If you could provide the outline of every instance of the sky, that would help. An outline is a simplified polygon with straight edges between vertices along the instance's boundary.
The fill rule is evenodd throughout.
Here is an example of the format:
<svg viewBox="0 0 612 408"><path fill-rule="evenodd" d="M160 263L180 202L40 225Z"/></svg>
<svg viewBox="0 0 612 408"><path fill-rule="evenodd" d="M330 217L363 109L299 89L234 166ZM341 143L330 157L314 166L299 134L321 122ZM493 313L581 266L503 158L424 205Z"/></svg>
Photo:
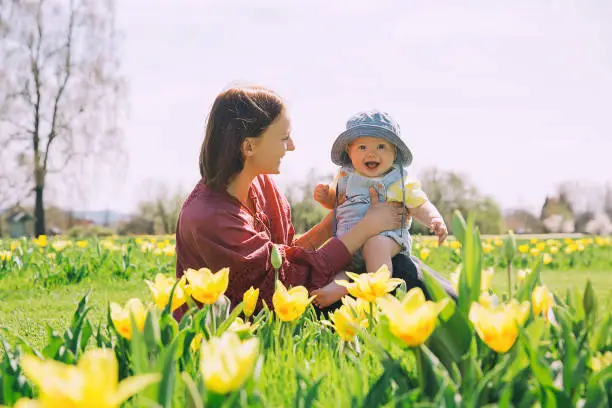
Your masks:
<svg viewBox="0 0 612 408"><path fill-rule="evenodd" d="M321 176L335 171L329 152L335 136L343 130L348 117L359 110L378 109L389 112L400 124L402 136L415 156L409 171L415 174L428 167L463 173L483 193L493 196L504 209L519 207L537 210L560 181L572 180L599 185L612 180L609 158L612 151L612 20L611 1L355 1L273 1L131 0L118 2L117 26L122 35L119 51L129 90L123 129L129 164L119 177L104 179L85 205L89 209L133 210L137 202L147 195L148 180L156 180L169 187L190 190L199 178L197 161L207 113L216 95L230 84L242 82L257 83L273 89L285 98L291 118L296 151L285 156L277 181L282 188L304 177L314 167Z"/></svg>

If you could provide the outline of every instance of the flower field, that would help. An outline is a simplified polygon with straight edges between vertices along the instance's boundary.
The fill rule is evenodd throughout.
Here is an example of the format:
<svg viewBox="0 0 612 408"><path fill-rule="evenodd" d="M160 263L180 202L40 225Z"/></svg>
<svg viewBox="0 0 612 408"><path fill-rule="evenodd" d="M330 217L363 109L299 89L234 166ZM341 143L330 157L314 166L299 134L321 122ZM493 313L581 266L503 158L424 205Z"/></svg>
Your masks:
<svg viewBox="0 0 612 408"><path fill-rule="evenodd" d="M224 296L230 271L188 270L182 280L174 280L175 248L171 237L116 238L76 241L54 238L0 241L0 405L22 407L218 407L294 407L501 406L561 406L606 407L612 405L612 316L609 299L612 280L612 242L609 237L480 237L472 222L457 215L452 222L456 237L441 246L429 238L415 238L414 254L438 271L446 271L460 294L456 303L433 281L426 279L430 300L418 289L408 290L384 268L371 274L352 275L342 307L327 317L318 316L307 291L301 287L288 288L278 281L272 304L256 309L259 293L254 287L244 294L243 302L231 308ZM186 303L190 310L178 323L171 312ZM281 263L278 254L273 252L273 263Z"/></svg>

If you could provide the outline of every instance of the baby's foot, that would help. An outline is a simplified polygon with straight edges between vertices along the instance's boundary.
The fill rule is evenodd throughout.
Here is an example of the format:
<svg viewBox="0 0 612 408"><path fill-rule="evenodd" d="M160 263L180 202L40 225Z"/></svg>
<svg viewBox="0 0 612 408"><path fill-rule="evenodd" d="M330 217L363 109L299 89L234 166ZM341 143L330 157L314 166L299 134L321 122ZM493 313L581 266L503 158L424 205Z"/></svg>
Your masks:
<svg viewBox="0 0 612 408"><path fill-rule="evenodd" d="M341 299L345 295L348 293L347 289L333 282L324 287L311 292L311 295L316 296L313 303L320 308L326 307Z"/></svg>

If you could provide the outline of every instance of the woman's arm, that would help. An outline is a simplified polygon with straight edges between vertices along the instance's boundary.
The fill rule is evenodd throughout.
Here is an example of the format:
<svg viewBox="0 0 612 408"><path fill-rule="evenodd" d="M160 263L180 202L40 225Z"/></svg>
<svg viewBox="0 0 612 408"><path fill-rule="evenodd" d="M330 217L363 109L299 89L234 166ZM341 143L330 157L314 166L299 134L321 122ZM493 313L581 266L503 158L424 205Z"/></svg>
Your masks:
<svg viewBox="0 0 612 408"><path fill-rule="evenodd" d="M220 212L204 219L200 217L180 217L177 233L177 275L181 276L184 269L206 267L214 271L226 267L230 267L229 284L226 294L234 304L240 301L242 294L251 286L259 288L261 297L270 307L274 286L275 271L271 263L271 252L274 245L267 232L255 230L250 223L233 214ZM343 269L350 260L351 255L344 244L336 238L332 238L324 246L317 250L309 250L295 246L276 244L282 254L283 262L278 272L278 277L287 287L303 285L310 289L314 281L326 283L336 273Z"/></svg>
<svg viewBox="0 0 612 408"><path fill-rule="evenodd" d="M298 238L294 240L294 245L300 247L308 249L316 249L325 243L328 239L332 237L333 231L333 212L330 212L325 216L321 222L302 235Z"/></svg>

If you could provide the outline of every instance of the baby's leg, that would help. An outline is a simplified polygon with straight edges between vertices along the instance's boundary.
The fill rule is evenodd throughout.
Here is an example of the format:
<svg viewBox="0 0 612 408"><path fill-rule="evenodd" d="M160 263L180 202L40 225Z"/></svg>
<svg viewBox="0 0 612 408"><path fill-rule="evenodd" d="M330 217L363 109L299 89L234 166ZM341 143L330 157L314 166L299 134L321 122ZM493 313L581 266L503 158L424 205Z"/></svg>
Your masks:
<svg viewBox="0 0 612 408"><path fill-rule="evenodd" d="M339 300L348 293L347 289L343 286L338 285L334 280L348 280L347 276L344 272L340 272L332 278L332 281L325 286L311 292L311 296L312 295L317 297L312 301L315 305L321 308L326 307Z"/></svg>
<svg viewBox="0 0 612 408"><path fill-rule="evenodd" d="M387 265L390 272L392 272L392 258L401 251L401 247L394 239L381 235L377 235L367 240L362 248L362 252L366 265L366 272L376 272L383 264Z"/></svg>

